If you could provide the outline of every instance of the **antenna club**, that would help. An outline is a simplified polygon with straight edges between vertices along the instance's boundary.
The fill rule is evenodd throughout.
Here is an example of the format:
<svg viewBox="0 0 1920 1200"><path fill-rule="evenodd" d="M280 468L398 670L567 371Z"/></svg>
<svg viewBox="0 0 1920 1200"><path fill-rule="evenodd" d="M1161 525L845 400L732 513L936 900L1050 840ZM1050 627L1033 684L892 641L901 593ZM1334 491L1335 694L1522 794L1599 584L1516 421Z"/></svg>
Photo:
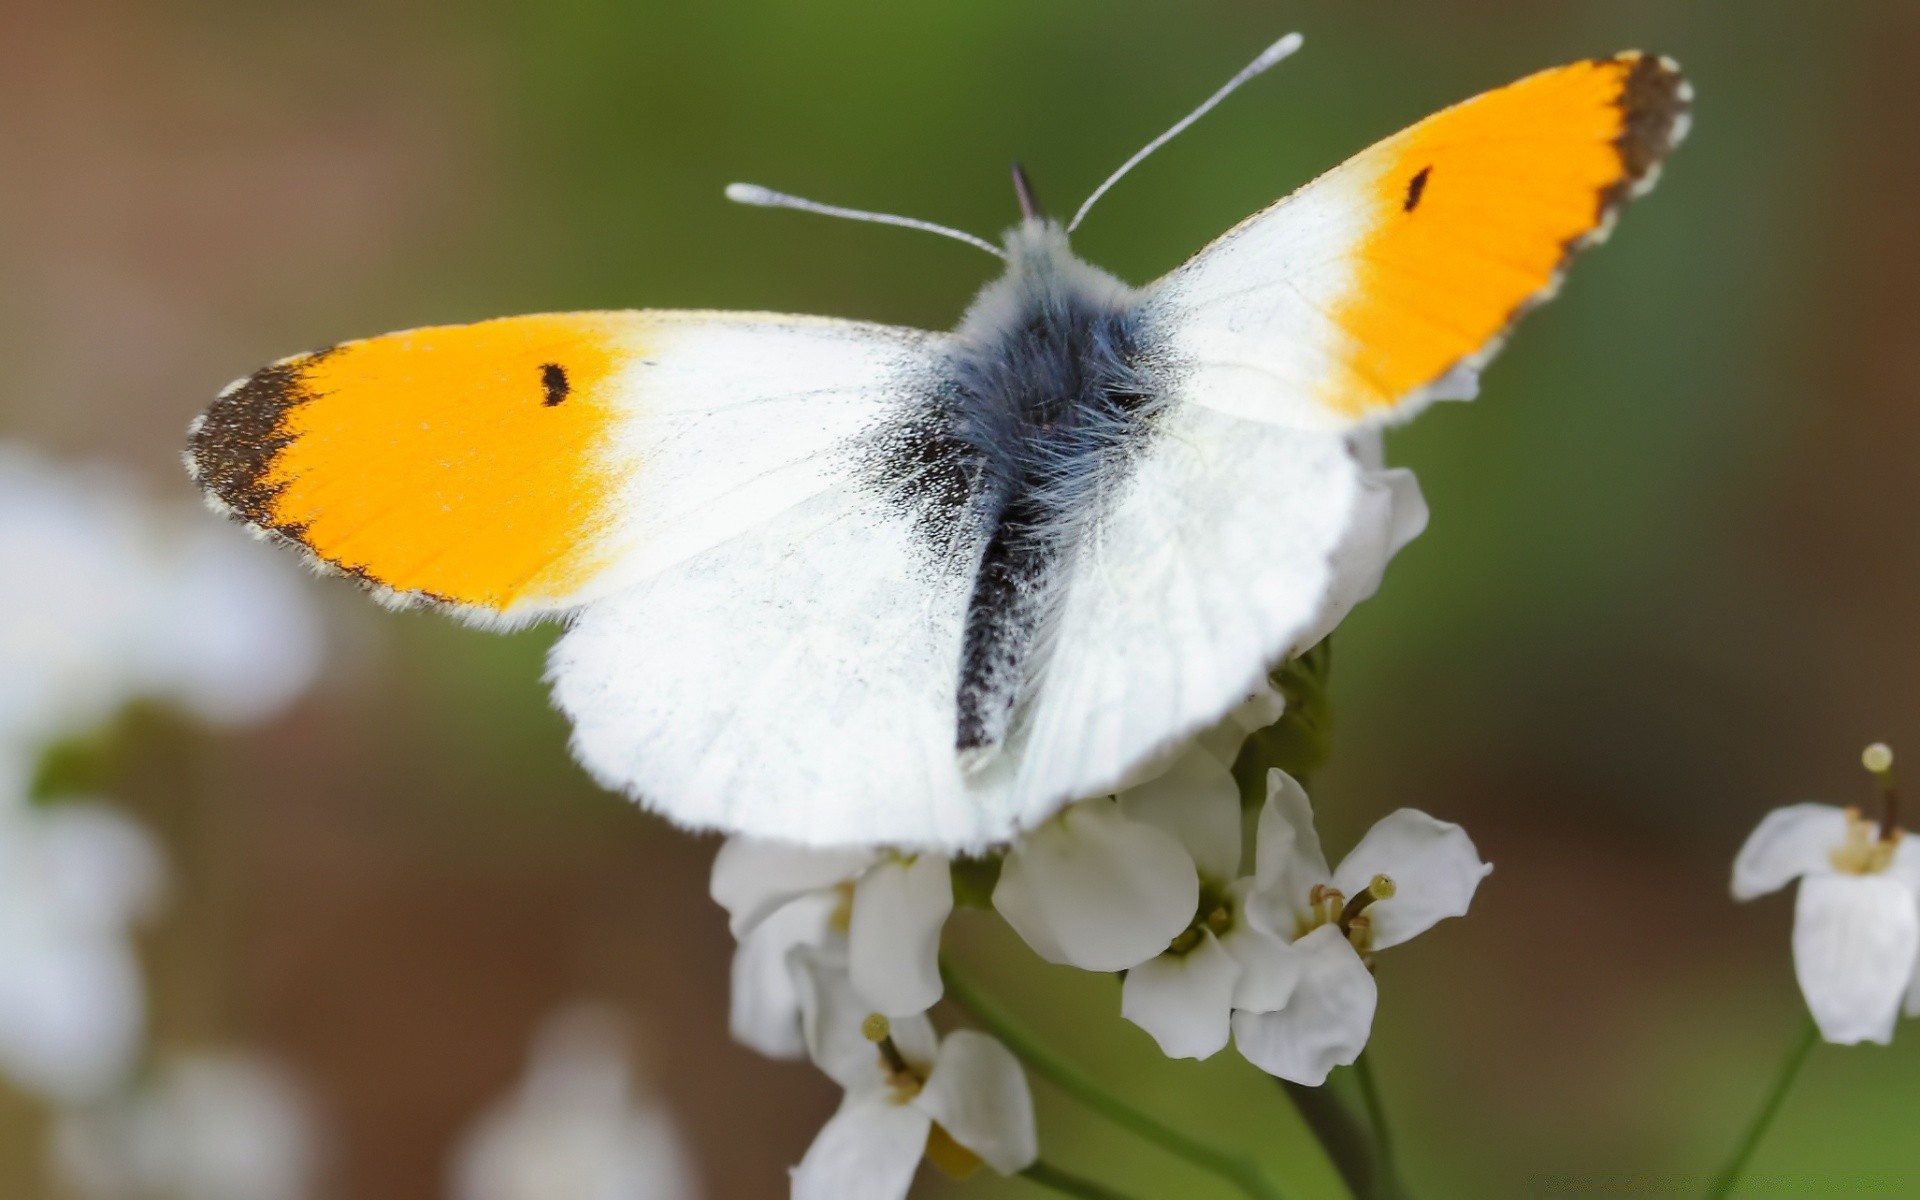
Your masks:
<svg viewBox="0 0 1920 1200"><path fill-rule="evenodd" d="M1252 64L1252 69L1262 71L1276 64L1299 50L1304 42L1303 35L1298 32L1293 32L1286 35L1267 48Z"/></svg>
<svg viewBox="0 0 1920 1200"><path fill-rule="evenodd" d="M770 189L757 185L735 182L727 185L724 191L725 196L728 200L746 205L763 206L770 206L775 203L774 194Z"/></svg>

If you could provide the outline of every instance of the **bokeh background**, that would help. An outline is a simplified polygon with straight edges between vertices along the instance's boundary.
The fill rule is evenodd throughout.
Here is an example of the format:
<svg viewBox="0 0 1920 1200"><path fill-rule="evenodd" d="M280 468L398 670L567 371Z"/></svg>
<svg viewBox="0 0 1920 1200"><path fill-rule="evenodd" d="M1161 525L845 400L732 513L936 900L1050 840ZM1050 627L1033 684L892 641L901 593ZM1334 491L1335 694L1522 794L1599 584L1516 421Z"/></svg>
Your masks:
<svg viewBox="0 0 1920 1200"><path fill-rule="evenodd" d="M1428 110L1550 64L1638 45L1679 57L1699 88L1695 131L1660 185L1505 353L1476 404L1444 406L1389 439L1390 459L1418 469L1434 520L1337 636L1335 756L1316 793L1335 849L1403 803L1464 823L1497 867L1470 916L1385 957L1374 1051L1409 1176L1422 1197L1524 1195L1588 1175L1689 1192L1722 1158L1799 1021L1782 900L1736 909L1724 885L1738 841L1768 807L1803 798L1867 801L1858 748L1876 737L1920 756L1920 287L1920 5L1766 0L969 3L269 3L0 3L0 436L129 467L172 503L191 497L176 460L185 423L225 381L291 351L394 328L545 309L752 306L946 327L993 267L973 250L910 233L728 206L719 191L736 178L992 233L1015 218L1005 163L1018 155L1055 208L1070 203L1283 30L1305 30L1307 50L1157 155L1104 201L1077 241L1083 254L1136 282L1154 277L1244 215ZM727 930L704 885L713 847L597 791L570 762L538 678L550 630L496 637L373 607L333 580L315 583L335 648L324 684L266 729L216 737L159 711L133 713L111 735L112 793L161 832L176 871L173 904L145 940L159 1047L238 1039L267 1048L304 1080L333 1133L333 1196L401 1200L440 1194L451 1139L519 1075L529 1031L557 1002L586 993L621 1005L640 1027L647 1078L676 1113L711 1197L774 1197L838 1093L808 1066L764 1062L725 1037ZM949 934L977 973L1099 1075L1173 1122L1257 1147L1299 1198L1343 1194L1273 1084L1236 1058L1169 1064L1118 1013L1114 982L1045 967L973 913ZM1819 1180L1873 1173L1920 1194L1920 1029L1890 1050L1820 1048L1756 1169L1827 1195ZM1223 1197L1222 1189L1091 1122L1038 1084L1047 1157L1155 1196ZM0 1196L41 1197L42 1116L20 1097L0 1097ZM925 1180L924 1195L1039 1195L1025 1182Z"/></svg>

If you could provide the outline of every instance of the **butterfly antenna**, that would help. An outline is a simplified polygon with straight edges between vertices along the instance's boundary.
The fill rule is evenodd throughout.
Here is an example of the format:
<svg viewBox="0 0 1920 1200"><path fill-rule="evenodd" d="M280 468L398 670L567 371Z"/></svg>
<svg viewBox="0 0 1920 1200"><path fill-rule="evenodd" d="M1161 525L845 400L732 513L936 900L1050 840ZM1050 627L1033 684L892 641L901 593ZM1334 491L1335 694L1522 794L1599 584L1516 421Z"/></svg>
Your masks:
<svg viewBox="0 0 1920 1200"><path fill-rule="evenodd" d="M752 184L732 183L725 188L725 196L734 202L761 207L788 208L830 216L915 229L937 234L967 243L1003 260L1006 256L1003 251L986 240L971 234L934 223L909 217L852 209L820 203Z"/></svg>
<svg viewBox="0 0 1920 1200"><path fill-rule="evenodd" d="M1116 183L1133 168L1163 145L1182 132L1240 87L1293 54L1302 45L1303 39L1299 33L1290 33L1270 46L1211 96L1170 128L1144 146L1108 177L1080 206L1067 227L1069 234L1077 228L1094 204Z"/></svg>

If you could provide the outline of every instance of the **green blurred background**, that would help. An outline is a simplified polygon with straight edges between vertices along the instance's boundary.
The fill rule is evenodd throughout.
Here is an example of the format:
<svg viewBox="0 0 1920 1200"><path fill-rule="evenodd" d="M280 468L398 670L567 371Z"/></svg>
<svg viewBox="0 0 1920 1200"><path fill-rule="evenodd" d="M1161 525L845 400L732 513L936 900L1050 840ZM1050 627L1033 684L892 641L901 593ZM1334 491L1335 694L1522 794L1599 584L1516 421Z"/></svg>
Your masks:
<svg viewBox="0 0 1920 1200"><path fill-rule="evenodd" d="M1138 282L1349 153L1444 104L1557 62L1639 46L1679 57L1700 91L1694 133L1661 183L1506 352L1476 404L1444 406L1389 439L1390 458L1418 469L1434 520L1338 636L1336 757L1316 791L1335 850L1403 803L1464 823L1497 867L1470 916L1385 957L1374 1056L1419 1196L1543 1195L1554 1178L1609 1176L1679 1195L1718 1165L1799 1020L1783 900L1736 909L1724 884L1738 841L1767 808L1798 799L1867 800L1857 750L1875 737L1920 755L1920 531L1913 520L1920 441L1920 5L1736 0L814 3L140 3L0 4L0 434L134 466L170 497L190 495L175 459L186 422L225 381L287 352L393 328L549 309L646 306L775 308L946 327L993 268L981 254L931 237L726 205L720 188L735 178L992 233L1015 218L1005 164L1018 155L1060 209L1284 30L1303 29L1307 49L1160 153L1105 200L1077 241L1082 254ZM538 678L549 630L501 638L375 608L329 581L337 666L324 688L269 730L219 741L149 718L123 737L117 793L164 832L179 875L171 917L147 940L161 1046L243 1037L276 1051L307 1079L337 1133L339 1197L406 1200L437 1194L449 1138L517 1076L528 1030L556 1001L585 992L619 1000L643 1023L650 1075L677 1110L714 1197L773 1197L838 1095L810 1067L764 1062L725 1038L726 926L704 891L712 840L687 837L595 790L571 764ZM1049 969L970 913L950 933L960 955L1095 1072L1174 1122L1257 1147L1301 1198L1343 1194L1272 1084L1232 1055L1175 1065L1118 1016L1114 981ZM1756 1170L1820 1196L1865 1173L1920 1187L1920 1028L1890 1050L1821 1048ZM1039 1087L1046 1155L1153 1197L1228 1194L1082 1116ZM21 1101L0 1099L0 1196L37 1196L38 1119ZM951 1195L1039 1195L1029 1184L980 1179Z"/></svg>

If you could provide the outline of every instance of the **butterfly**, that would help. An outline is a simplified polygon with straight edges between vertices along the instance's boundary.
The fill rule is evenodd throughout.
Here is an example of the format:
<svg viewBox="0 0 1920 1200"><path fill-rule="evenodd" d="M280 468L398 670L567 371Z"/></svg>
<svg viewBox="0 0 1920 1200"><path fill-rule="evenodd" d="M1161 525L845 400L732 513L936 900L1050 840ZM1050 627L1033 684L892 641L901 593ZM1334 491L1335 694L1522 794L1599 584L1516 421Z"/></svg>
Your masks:
<svg viewBox="0 0 1920 1200"><path fill-rule="evenodd" d="M1519 316L1554 292L1571 257L1607 234L1625 201L1645 191L1686 129L1690 89L1671 61L1634 52L1550 69L1447 109L1387 139L1236 226L1159 280L1136 289L1073 255L1067 235L1118 176L1237 87L1299 46L1290 34L1112 176L1065 225L1041 213L1016 166L1022 218L999 246L954 229L733 185L730 197L922 228L966 240L1006 260L951 333L760 312L638 311L533 315L393 333L286 358L230 385L190 428L186 465L216 507L398 605L425 605L488 628L562 619L547 675L579 760L596 778L682 825L820 845L860 843L965 850L1006 840L1073 800L1102 793L1245 700L1336 604L1335 560L1365 497L1360 439L1443 398L1465 398Z"/></svg>

